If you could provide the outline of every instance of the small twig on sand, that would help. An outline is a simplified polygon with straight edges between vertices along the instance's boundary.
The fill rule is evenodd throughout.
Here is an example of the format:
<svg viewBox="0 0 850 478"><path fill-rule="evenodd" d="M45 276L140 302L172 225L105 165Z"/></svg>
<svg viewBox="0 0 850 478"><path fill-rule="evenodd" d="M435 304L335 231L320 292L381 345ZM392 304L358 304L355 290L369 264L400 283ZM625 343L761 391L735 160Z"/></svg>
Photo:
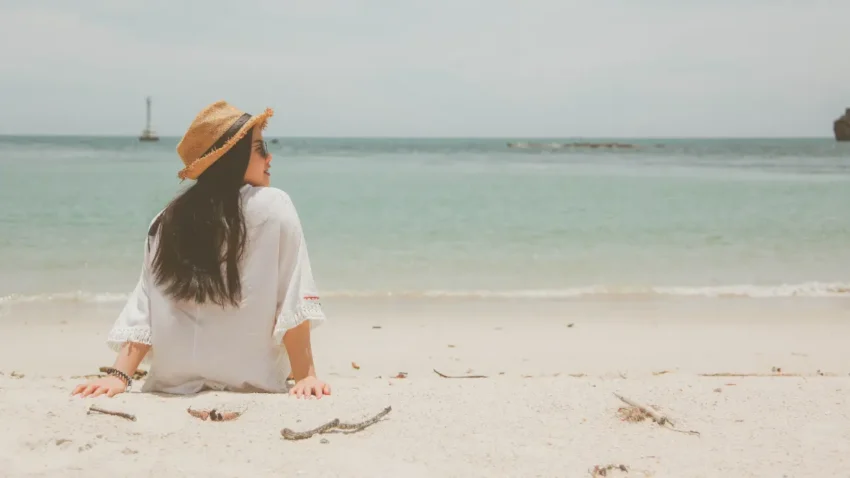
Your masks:
<svg viewBox="0 0 850 478"><path fill-rule="evenodd" d="M88 410L87 414L95 413L99 413L109 415L120 417L132 421L136 421L135 415L129 414L124 412L112 411L103 409L96 406L92 405Z"/></svg>
<svg viewBox="0 0 850 478"><path fill-rule="evenodd" d="M339 422L336 427L348 433L356 433L376 423L385 416L391 412L392 408L389 406L371 418L368 419L361 422L353 423L349 423Z"/></svg>
<svg viewBox="0 0 850 478"><path fill-rule="evenodd" d="M616 393L614 394L617 398L628 405L638 409L644 412L652 418L660 426L668 425L669 429L676 432L700 436L700 433L696 431L682 430L677 428L672 420L668 417L659 413L651 407L639 404Z"/></svg>
<svg viewBox="0 0 850 478"><path fill-rule="evenodd" d="M697 374L701 377L737 377L741 378L750 377L775 377L779 378L784 377L814 377L818 376L822 377L829 376L836 376L838 375L818 371L815 375L808 375L792 373L718 373Z"/></svg>
<svg viewBox="0 0 850 478"><path fill-rule="evenodd" d="M281 429L281 435L288 440L300 440L307 439L318 433L322 433L337 427L340 423L339 419L335 419L320 426L313 429L302 432L297 432L287 428Z"/></svg>
<svg viewBox="0 0 850 478"><path fill-rule="evenodd" d="M291 440L301 440L309 438L316 434L324 434L336 429L344 430L344 433L348 434L358 432L376 423L390 412L392 408L388 407L372 417L364 421L355 423L347 423L341 422L338 418L330 421L316 428L302 432L297 432L287 428L281 429L281 434L284 439Z"/></svg>
<svg viewBox="0 0 850 478"><path fill-rule="evenodd" d="M488 376L482 375L462 375L458 376L452 375L447 375L435 369L432 370L439 376L443 378L452 379L463 379L467 378L472 379L484 378L488 378Z"/></svg>

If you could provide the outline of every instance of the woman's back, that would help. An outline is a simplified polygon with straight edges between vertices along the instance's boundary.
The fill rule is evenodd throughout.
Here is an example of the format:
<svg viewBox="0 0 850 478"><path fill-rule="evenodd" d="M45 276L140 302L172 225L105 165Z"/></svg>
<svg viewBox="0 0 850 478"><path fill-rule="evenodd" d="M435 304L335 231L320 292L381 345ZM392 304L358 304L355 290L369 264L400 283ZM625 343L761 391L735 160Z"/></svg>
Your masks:
<svg viewBox="0 0 850 478"><path fill-rule="evenodd" d="M206 389L285 391L290 370L297 383L289 392L301 396L330 394L330 386L317 378L310 343L310 329L325 319L316 289L300 221L288 194L269 186L272 157L261 134L273 112L270 108L258 115L249 115L221 100L205 107L196 117L176 148L184 166L177 177L197 181L176 197L151 222L145 242L142 273L135 288L108 335L107 343L119 354L105 377L77 387L74 392L84 396L123 393L131 384L131 376L145 359L152 365L143 390L185 394Z"/></svg>
<svg viewBox="0 0 850 478"><path fill-rule="evenodd" d="M140 281L109 334L108 343L116 352L127 339L149 336L149 341L157 345L148 356L152 366L144 390L183 394L195 392L207 387L216 389L284 391L290 368L285 350L281 343L284 332L306 320L312 320L312 326L325 319L321 309L299 218L291 200L286 193L276 188L245 185L240 190L242 208L246 225L246 243L240 266L242 297L238 307L172 299L155 281L152 274L152 257L160 237L158 233L148 237L145 249L144 267Z"/></svg>

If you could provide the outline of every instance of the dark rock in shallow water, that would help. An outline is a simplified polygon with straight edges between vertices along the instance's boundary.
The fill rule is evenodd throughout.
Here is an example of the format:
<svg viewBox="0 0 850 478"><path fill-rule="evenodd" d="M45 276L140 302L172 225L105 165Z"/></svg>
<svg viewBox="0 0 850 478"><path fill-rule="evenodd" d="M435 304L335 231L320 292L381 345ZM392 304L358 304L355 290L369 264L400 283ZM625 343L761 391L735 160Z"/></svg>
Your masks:
<svg viewBox="0 0 850 478"><path fill-rule="evenodd" d="M836 141L850 141L850 108L847 108L845 114L834 122L834 133Z"/></svg>
<svg viewBox="0 0 850 478"><path fill-rule="evenodd" d="M558 150L577 148L586 148L595 149L599 148L618 149L629 149L636 148L637 145L625 143L591 143L587 142L575 143L539 143L517 142L508 142L506 147L516 149Z"/></svg>

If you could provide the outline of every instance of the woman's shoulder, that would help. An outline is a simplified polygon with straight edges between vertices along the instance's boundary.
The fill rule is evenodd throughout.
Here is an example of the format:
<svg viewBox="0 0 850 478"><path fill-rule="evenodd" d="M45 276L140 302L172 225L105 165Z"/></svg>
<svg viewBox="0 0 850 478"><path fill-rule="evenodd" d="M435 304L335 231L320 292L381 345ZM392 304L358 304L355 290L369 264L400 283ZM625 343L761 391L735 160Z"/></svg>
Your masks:
<svg viewBox="0 0 850 478"><path fill-rule="evenodd" d="M297 217L293 203L289 195L284 191L280 189L272 187L258 187L247 185L243 187L243 205L245 217L247 222L252 225L258 225L270 220L283 221L290 220Z"/></svg>

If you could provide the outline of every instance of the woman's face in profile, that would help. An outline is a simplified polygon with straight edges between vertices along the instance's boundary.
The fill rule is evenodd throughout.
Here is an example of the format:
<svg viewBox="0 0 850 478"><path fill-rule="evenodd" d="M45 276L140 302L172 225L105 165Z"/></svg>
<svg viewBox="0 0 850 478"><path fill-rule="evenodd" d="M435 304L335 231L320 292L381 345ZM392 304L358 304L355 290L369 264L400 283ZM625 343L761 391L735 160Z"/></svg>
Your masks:
<svg viewBox="0 0 850 478"><path fill-rule="evenodd" d="M263 138L260 126L255 126L252 131L251 148L251 154L248 166L245 173L244 181L248 184L259 187L270 186L270 173L269 171L272 157Z"/></svg>

